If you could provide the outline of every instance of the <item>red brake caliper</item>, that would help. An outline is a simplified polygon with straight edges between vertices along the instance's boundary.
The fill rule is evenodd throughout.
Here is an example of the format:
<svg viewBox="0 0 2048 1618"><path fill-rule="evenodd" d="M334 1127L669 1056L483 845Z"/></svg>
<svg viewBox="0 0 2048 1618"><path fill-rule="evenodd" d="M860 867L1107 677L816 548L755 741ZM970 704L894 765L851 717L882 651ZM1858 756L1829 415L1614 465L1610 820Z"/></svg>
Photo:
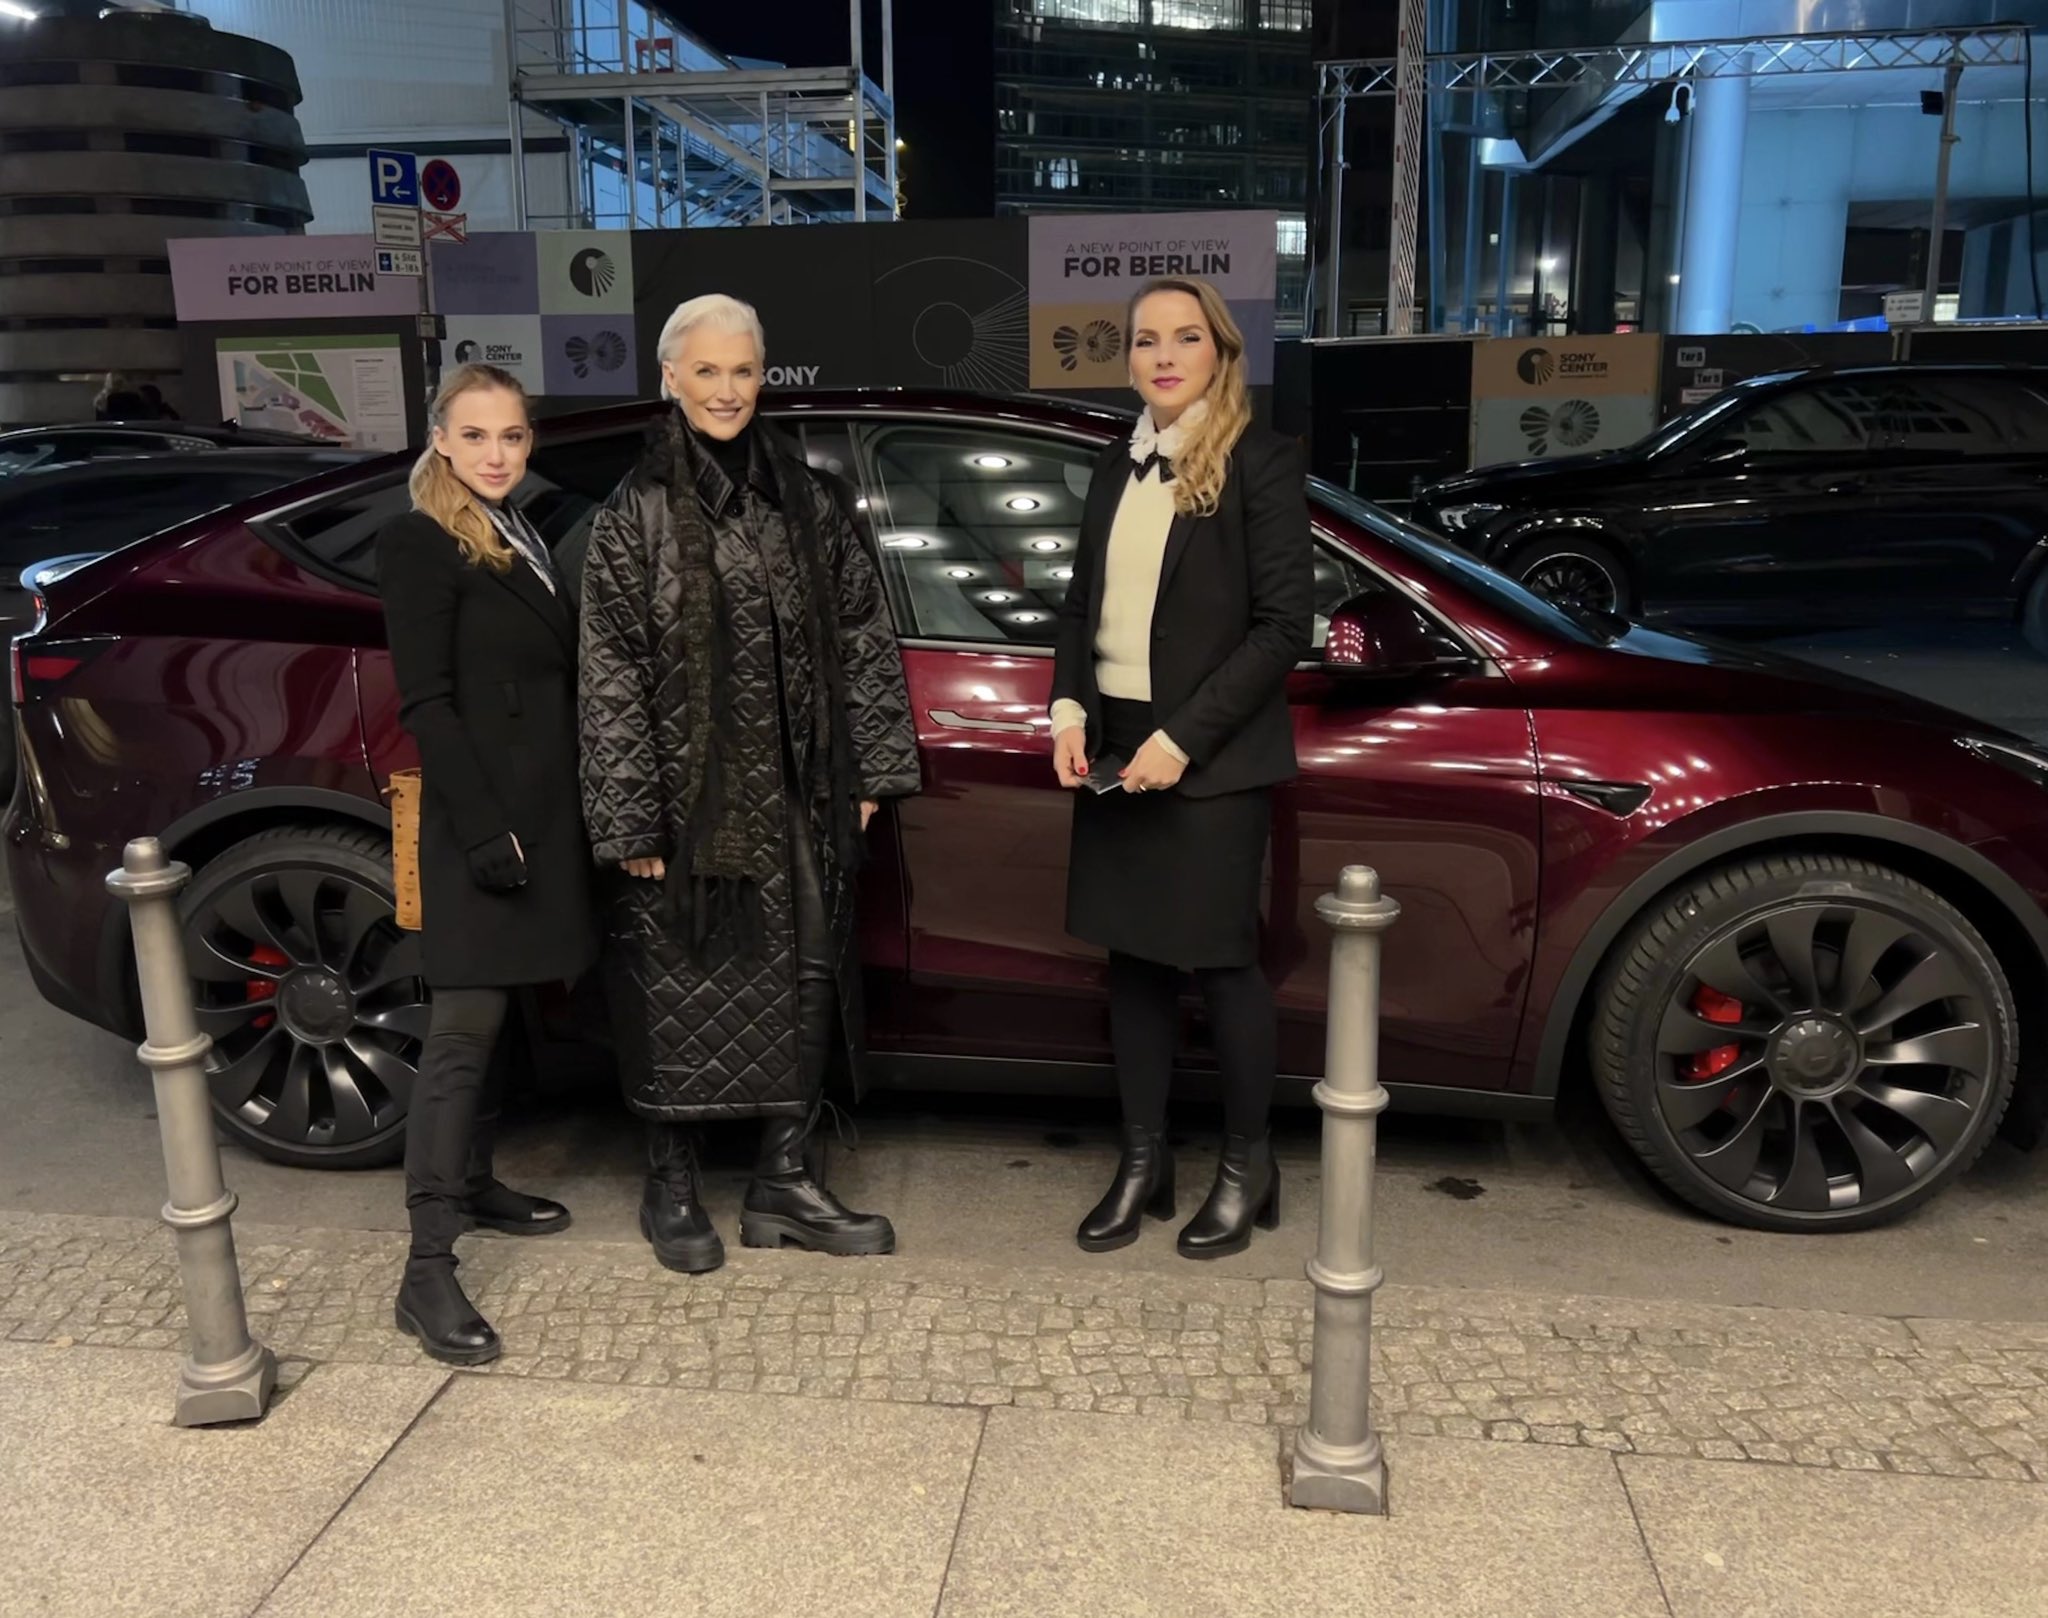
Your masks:
<svg viewBox="0 0 2048 1618"><path fill-rule="evenodd" d="M1681 1068L1681 1078L1692 1081L1711 1080L1733 1066L1740 1057L1740 1045L1730 1044L1711 1048L1687 1058ZM1693 999L1692 1009L1702 1020L1713 1023L1737 1024L1743 1020L1743 1003L1706 985L1700 984Z"/></svg>
<svg viewBox="0 0 2048 1618"><path fill-rule="evenodd" d="M274 1001L277 991L277 983L271 979L253 978L246 981L246 1000L251 1003ZM253 965L282 969L290 965L289 957L269 946L258 946L249 954ZM252 1026L259 1029L269 1028L275 1021L274 1013L266 1013L252 1019Z"/></svg>

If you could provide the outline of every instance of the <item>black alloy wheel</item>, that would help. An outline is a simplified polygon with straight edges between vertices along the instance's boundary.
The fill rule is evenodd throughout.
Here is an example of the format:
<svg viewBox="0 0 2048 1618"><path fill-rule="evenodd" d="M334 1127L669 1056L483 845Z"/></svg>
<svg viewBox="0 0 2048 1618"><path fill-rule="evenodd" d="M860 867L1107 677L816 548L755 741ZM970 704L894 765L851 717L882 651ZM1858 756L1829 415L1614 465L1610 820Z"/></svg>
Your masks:
<svg viewBox="0 0 2048 1618"><path fill-rule="evenodd" d="M1592 540L1558 537L1539 541L1515 556L1511 569L1513 576L1532 592L1560 606L1610 614L1627 614L1632 604L1625 567L1608 548Z"/></svg>
<svg viewBox="0 0 2048 1618"><path fill-rule="evenodd" d="M1932 890L1884 867L1837 855L1789 854L1756 860L1706 876L1640 925L1616 953L1602 982L1593 1031L1593 1066L1611 1116L1654 1174L1687 1201L1734 1222L1779 1231L1844 1231L1882 1223L1925 1201L1969 1166L1988 1145L2012 1097L2016 1065L2016 1015L2011 990L1985 942L1968 920Z"/></svg>
<svg viewBox="0 0 2048 1618"><path fill-rule="evenodd" d="M284 828L257 835L204 866L181 901L185 949L199 1027L214 1040L207 1071L216 1115L226 1133L268 1159L298 1166L349 1168L386 1164L401 1155L405 1119L430 1019L417 937L396 926L388 841L367 830L331 827Z"/></svg>

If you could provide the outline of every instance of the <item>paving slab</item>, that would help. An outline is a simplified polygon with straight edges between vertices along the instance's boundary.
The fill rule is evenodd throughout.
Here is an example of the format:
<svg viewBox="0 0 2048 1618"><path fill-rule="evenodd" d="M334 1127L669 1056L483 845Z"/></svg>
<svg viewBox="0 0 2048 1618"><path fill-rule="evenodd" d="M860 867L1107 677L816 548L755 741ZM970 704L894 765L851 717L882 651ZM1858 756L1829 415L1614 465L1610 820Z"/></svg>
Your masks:
<svg viewBox="0 0 2048 1618"><path fill-rule="evenodd" d="M2048 1508L2037 1485L1875 1473L1863 1474L1628 1456L1617 1460L1676 1618L1966 1618L2035 1618L2048 1609Z"/></svg>
<svg viewBox="0 0 2048 1618"><path fill-rule="evenodd" d="M833 1614L835 1618L929 1618L939 1591L983 1423L978 1411L460 1377L259 1611L262 1618L376 1618L473 1613L498 1618L561 1618L562 1614L690 1613L691 1618L757 1618L761 1613Z"/></svg>
<svg viewBox="0 0 2048 1618"><path fill-rule="evenodd" d="M1229 1612L1233 1618L1299 1618L1303 1614L1459 1614L1461 1618L1661 1618L1665 1609L1611 1457L1578 1450L1390 1439L1391 1515L1376 1519L1292 1510L1282 1502L1280 1446L1273 1434L1254 1429L1012 1410L992 1410L941 1608L941 1618L1043 1618L1047 1614L1187 1615Z"/></svg>
<svg viewBox="0 0 2048 1618"><path fill-rule="evenodd" d="M346 1365L315 1367L280 1397L261 1424L206 1430L177 1429L170 1424L180 1353L0 1344L0 1546L0 1613L48 1618L238 1618L254 1609L447 1380L443 1371Z"/></svg>

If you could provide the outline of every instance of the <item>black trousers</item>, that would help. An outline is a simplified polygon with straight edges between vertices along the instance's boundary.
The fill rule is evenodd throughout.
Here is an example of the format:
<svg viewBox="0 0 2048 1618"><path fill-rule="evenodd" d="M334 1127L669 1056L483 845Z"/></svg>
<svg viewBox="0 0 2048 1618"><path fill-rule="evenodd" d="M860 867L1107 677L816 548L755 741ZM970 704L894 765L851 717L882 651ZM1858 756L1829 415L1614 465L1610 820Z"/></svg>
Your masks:
<svg viewBox="0 0 2048 1618"><path fill-rule="evenodd" d="M502 1068L493 1061L513 992L505 989L441 989L434 991L429 1032L408 1117L405 1160L408 1211L412 1237L408 1268L454 1267L454 1241L464 1228L466 1199L487 1186L502 1091Z"/></svg>
<svg viewBox="0 0 2048 1618"><path fill-rule="evenodd" d="M798 1139L807 1134L822 1094L839 1025L837 954L824 899L820 858L810 834L808 816L793 796L787 801L795 942L796 1010L800 1072L811 1115L801 1120L775 1116L763 1120L763 1160L774 1154L769 1148L786 1146L794 1124ZM648 1121L650 1161L657 1168L670 1161L692 1126L655 1118Z"/></svg>
<svg viewBox="0 0 2048 1618"><path fill-rule="evenodd" d="M1114 951L1108 958L1112 1041L1125 1122L1163 1131L1178 1034L1178 1002L1184 975L1175 967ZM1265 1135L1275 1082L1277 1031L1273 993L1261 969L1256 965L1199 969L1193 974L1206 1004L1223 1083L1226 1131L1253 1139Z"/></svg>

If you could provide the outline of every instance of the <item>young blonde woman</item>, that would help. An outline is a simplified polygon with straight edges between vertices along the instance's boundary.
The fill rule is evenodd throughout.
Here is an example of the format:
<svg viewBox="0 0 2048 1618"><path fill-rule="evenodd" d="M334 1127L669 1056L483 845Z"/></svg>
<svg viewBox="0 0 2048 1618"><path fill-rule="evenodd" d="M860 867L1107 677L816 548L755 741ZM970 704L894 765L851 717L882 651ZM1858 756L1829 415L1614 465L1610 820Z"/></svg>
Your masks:
<svg viewBox="0 0 2048 1618"><path fill-rule="evenodd" d="M1243 1250L1254 1226L1278 1223L1278 1176L1266 1128L1277 1062L1273 996L1257 962L1261 881L1271 826L1270 789L1297 772L1284 683L1310 645L1314 569L1302 461L1295 443L1250 424L1242 336L1219 293L1201 281L1153 281L1133 300L1126 325L1132 380L1146 407L1130 437L1107 450L1096 466L1057 639L1052 714L1057 778L1076 793L1068 897L1068 930L1108 951L1112 1036L1124 1121L1124 1147L1114 1183L1076 1232L1082 1249L1103 1252L1135 1241L1144 1214L1172 1217L1176 1193L1164 1128L1184 974L1192 971L1206 1003L1225 1096L1225 1137L1214 1187L1177 1242L1183 1256L1208 1259Z"/></svg>
<svg viewBox="0 0 2048 1618"><path fill-rule="evenodd" d="M425 976L434 994L429 1032L408 1116L406 1175L412 1245L396 1307L396 1322L438 1360L475 1365L496 1358L502 1345L455 1280L454 1239L470 1223L522 1235L563 1229L571 1217L561 1204L506 1189L491 1173L496 1107L491 1059L516 988L575 979L597 958L597 933L577 778L576 618L542 537L508 501L523 478L534 438L525 395L514 376L472 363L449 376L432 404L432 439L411 475L412 512L389 523L378 542L380 587L405 726L419 745L424 787L420 848Z"/></svg>

